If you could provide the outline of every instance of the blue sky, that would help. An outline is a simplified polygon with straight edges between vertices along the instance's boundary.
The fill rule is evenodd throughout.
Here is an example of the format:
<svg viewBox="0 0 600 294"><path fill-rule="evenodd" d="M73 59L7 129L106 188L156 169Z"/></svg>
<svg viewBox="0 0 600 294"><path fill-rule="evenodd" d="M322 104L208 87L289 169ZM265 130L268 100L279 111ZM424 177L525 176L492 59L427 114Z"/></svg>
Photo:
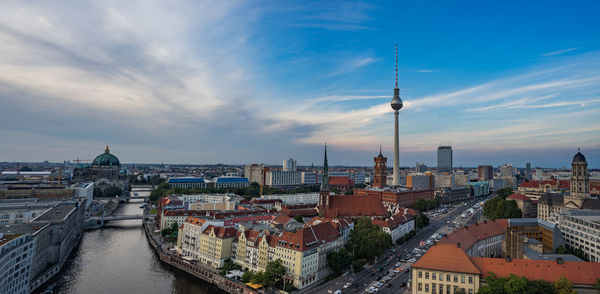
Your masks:
<svg viewBox="0 0 600 294"><path fill-rule="evenodd" d="M107 143L122 162L219 163L279 163L286 157L296 158L301 165L321 162L322 143L329 142L331 164L350 165L371 165L380 143L391 162L393 115L389 103L394 85L394 45L399 44L399 84L405 107L400 112L401 165L414 165L418 160L435 166L435 149L440 143L454 146L455 166L510 163L522 167L528 160L535 166L556 167L567 166L579 146L592 167L600 167L600 10L599 1L559 2L543 1L386 1L368 2L306 1L59 1L50 4L39 2L3 1L0 5L0 104L0 160L36 161L93 158Z"/></svg>

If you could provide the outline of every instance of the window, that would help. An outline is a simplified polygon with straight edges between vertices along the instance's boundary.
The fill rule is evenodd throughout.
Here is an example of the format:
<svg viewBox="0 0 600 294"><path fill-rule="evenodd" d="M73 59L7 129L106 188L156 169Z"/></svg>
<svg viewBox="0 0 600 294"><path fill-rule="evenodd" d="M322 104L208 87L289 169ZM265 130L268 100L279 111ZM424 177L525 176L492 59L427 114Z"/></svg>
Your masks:
<svg viewBox="0 0 600 294"><path fill-rule="evenodd" d="M469 284L473 284L473 277L471 276L469 276L468 281Z"/></svg>
<svg viewBox="0 0 600 294"><path fill-rule="evenodd" d="M422 291L422 283L418 283L418 291Z"/></svg>
<svg viewBox="0 0 600 294"><path fill-rule="evenodd" d="M418 271L418 278L422 278L422 271Z"/></svg>
<svg viewBox="0 0 600 294"><path fill-rule="evenodd" d="M446 281L449 282L451 281L451 275L450 274L446 274Z"/></svg>
<svg viewBox="0 0 600 294"><path fill-rule="evenodd" d="M461 276L461 283L465 283L465 276Z"/></svg>
<svg viewBox="0 0 600 294"><path fill-rule="evenodd" d="M432 283L431 288L432 291L430 292L435 293L436 291L436 284L434 283Z"/></svg>
<svg viewBox="0 0 600 294"><path fill-rule="evenodd" d="M425 272L425 279L429 279L429 272Z"/></svg>
<svg viewBox="0 0 600 294"><path fill-rule="evenodd" d="M436 280L436 273L432 273L432 279L435 280Z"/></svg>
<svg viewBox="0 0 600 294"><path fill-rule="evenodd" d="M454 282L457 283L458 281L458 277L459 276L455 275L453 277Z"/></svg>
<svg viewBox="0 0 600 294"><path fill-rule="evenodd" d="M473 294L473 289L469 289L468 292L468 294Z"/></svg>
<svg viewBox="0 0 600 294"><path fill-rule="evenodd" d="M450 291L451 286L450 285L446 285L446 294L451 294L451 289Z"/></svg>
<svg viewBox="0 0 600 294"><path fill-rule="evenodd" d="M429 292L429 284L425 284L425 292Z"/></svg>
<svg viewBox="0 0 600 294"><path fill-rule="evenodd" d="M439 280L442 281L443 281L443 274L439 274Z"/></svg>

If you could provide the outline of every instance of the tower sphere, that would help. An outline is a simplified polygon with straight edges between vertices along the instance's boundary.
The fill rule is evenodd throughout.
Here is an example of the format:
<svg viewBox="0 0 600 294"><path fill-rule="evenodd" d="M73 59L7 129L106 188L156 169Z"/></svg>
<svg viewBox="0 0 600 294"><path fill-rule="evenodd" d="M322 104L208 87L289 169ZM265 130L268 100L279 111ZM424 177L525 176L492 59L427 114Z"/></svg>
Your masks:
<svg viewBox="0 0 600 294"><path fill-rule="evenodd" d="M398 97L394 97L391 101L391 105L392 109L396 111L400 110L403 106L403 104L402 100Z"/></svg>

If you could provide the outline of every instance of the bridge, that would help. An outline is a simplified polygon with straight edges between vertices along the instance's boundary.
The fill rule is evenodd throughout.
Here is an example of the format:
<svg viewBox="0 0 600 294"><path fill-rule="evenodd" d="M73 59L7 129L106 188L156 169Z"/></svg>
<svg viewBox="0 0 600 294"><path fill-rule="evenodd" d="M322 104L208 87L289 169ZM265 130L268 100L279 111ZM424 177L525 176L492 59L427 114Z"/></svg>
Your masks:
<svg viewBox="0 0 600 294"><path fill-rule="evenodd" d="M144 217L148 217L148 215L140 214L136 214L134 215L119 215L107 216L101 217L103 216L97 217L91 217L86 220L90 221L100 222L103 221L126 220L144 219Z"/></svg>

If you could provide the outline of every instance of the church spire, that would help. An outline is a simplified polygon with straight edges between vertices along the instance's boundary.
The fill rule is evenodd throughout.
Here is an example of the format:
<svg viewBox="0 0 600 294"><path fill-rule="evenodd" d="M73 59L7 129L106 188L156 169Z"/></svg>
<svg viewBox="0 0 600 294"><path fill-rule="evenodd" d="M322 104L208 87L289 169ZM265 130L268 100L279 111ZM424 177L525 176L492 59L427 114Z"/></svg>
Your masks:
<svg viewBox="0 0 600 294"><path fill-rule="evenodd" d="M327 152L327 144L325 143L324 159L323 170L322 179L320 189L320 191L329 191L329 180L328 171Z"/></svg>
<svg viewBox="0 0 600 294"><path fill-rule="evenodd" d="M109 151L109 147L107 143L105 150L105 153L111 153Z"/></svg>

